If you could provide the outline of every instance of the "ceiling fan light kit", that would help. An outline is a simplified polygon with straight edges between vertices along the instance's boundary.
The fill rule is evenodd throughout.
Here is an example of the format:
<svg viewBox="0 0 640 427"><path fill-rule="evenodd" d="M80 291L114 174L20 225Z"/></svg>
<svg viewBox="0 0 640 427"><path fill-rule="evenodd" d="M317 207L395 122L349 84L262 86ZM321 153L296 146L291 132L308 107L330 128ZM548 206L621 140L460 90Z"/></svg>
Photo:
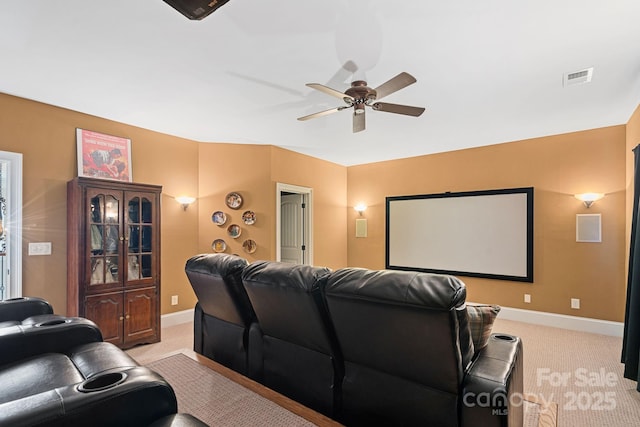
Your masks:
<svg viewBox="0 0 640 427"><path fill-rule="evenodd" d="M365 107L369 107L376 111L388 112L392 113L417 117L421 115L426 108L404 105L376 102L376 101L410 85L417 81L414 77L404 71L396 76L374 89L367 86L367 82L362 80L357 80L352 82L350 87L344 93L326 86L316 83L308 83L307 86L335 97L342 99L347 105L315 113L298 118L298 120L303 121L323 116L349 108L353 107L353 133L365 130Z"/></svg>

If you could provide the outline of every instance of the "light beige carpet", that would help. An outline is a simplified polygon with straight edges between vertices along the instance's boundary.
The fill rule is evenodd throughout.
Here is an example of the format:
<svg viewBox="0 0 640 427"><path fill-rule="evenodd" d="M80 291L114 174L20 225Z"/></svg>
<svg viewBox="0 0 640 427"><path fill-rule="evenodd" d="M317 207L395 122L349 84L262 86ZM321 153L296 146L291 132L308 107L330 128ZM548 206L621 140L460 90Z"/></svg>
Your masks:
<svg viewBox="0 0 640 427"><path fill-rule="evenodd" d="M183 354L176 354L147 364L146 366L163 376L173 387L177 397L179 412L190 413L211 426L314 426L310 422L204 366Z"/></svg>
<svg viewBox="0 0 640 427"><path fill-rule="evenodd" d="M175 354L146 364L146 366L162 375L172 386L176 393L179 411L189 413L197 417L209 425L226 426L313 426L314 424L269 400L223 376L183 354ZM536 400L536 396L527 396L528 400L524 401L524 427L556 427L556 404Z"/></svg>
<svg viewBox="0 0 640 427"><path fill-rule="evenodd" d="M542 401L552 401L557 403L557 422L559 427L623 427L640 426L640 394L636 389L636 382L623 378L623 366L620 362L622 342L620 337L602 335L500 319L499 315L493 327L493 332L514 334L522 338L524 350L524 391Z"/></svg>

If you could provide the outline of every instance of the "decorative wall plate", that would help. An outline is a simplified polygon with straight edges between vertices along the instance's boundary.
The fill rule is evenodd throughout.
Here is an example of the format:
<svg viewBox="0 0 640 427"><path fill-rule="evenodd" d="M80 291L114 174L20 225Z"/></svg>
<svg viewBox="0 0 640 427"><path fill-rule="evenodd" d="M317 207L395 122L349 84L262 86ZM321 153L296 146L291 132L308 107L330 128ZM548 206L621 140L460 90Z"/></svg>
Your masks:
<svg viewBox="0 0 640 427"><path fill-rule="evenodd" d="M235 192L231 192L226 195L225 200L226 203L229 208L234 209L238 209L242 206L243 200L240 194Z"/></svg>
<svg viewBox="0 0 640 427"><path fill-rule="evenodd" d="M241 235L241 229L239 225L235 224L231 224L227 229L227 232L229 236L235 239Z"/></svg>
<svg viewBox="0 0 640 427"><path fill-rule="evenodd" d="M213 241L212 246L213 251L217 253L220 253L225 251L227 247L226 242L222 239L217 239Z"/></svg>
<svg viewBox="0 0 640 427"><path fill-rule="evenodd" d="M248 210L243 213L242 217L244 224L248 225L252 225L254 224L256 220L256 216L254 212L249 210Z"/></svg>
<svg viewBox="0 0 640 427"><path fill-rule="evenodd" d="M243 250L247 253L251 254L255 252L257 248L257 245L255 241L251 239L248 239L243 242Z"/></svg>
<svg viewBox="0 0 640 427"><path fill-rule="evenodd" d="M219 226L220 226L226 223L227 219L227 217L225 213L221 211L215 211L212 215L212 222Z"/></svg>

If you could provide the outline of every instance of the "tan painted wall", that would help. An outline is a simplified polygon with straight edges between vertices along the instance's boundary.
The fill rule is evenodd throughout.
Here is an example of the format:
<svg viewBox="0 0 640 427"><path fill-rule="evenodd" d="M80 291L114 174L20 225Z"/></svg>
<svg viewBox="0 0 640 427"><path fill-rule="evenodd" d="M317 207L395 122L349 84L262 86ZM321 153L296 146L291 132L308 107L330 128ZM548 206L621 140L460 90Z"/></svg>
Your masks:
<svg viewBox="0 0 640 427"><path fill-rule="evenodd" d="M224 239L227 244L227 252L240 255L250 260L259 259L271 259L271 221L265 216L270 215L270 204L274 194L270 191L269 174L269 161L270 147L254 145L220 144L201 144L199 150L199 179L200 185L199 196L199 228L198 253L212 253L212 242L219 238ZM229 209L225 203L225 196L232 191L240 193L243 198L243 204L239 210ZM242 243L247 238L253 239L258 245L257 251L252 256L243 252ZM242 214L246 209L256 212L256 224L246 227L242 222ZM218 226L212 222L212 213L219 210L227 214L227 222L222 226ZM241 225L242 233L236 240L227 235L226 227L231 224Z"/></svg>
<svg viewBox="0 0 640 427"><path fill-rule="evenodd" d="M162 284L161 302L162 312L193 307L195 298L183 272L184 260L196 250L197 225L194 211L184 212L172 197L179 194L197 192L198 184L197 165L198 143L63 109L11 96L0 94L0 150L23 153L23 294L41 296L51 302L58 314L66 311L66 182L77 175L75 127L82 128L132 139L132 171L135 182L163 185L161 232L162 238L161 264ZM52 242L52 256L27 256L28 242ZM180 306L170 308L170 297L173 293L180 296Z"/></svg>
<svg viewBox="0 0 640 427"><path fill-rule="evenodd" d="M279 181L313 188L315 209L314 231L316 238L315 263L336 268L346 266L346 220L344 212L346 197L346 168L310 157L269 146L199 143L0 93L0 150L23 153L23 294L45 297L59 314L66 310L66 182L77 175L75 131L76 127L129 138L132 142L132 168L134 181L162 185L161 272L162 276L161 309L162 314L193 308L196 299L184 273L184 263L192 255L203 252L211 252L211 242L218 237L224 237L229 244L228 253L246 254L248 259L275 259L275 183ZM258 220L254 226L243 228L243 233L237 241L226 237L226 227L222 230L211 222L212 211L223 209L229 214L229 222L241 223L241 214L247 209L255 210ZM52 242L52 256L28 256L26 251L29 242ZM225 208L224 196L230 191L239 191L245 198L243 208L235 212ZM241 250L241 242L246 238L253 238L258 244L258 251L250 257ZM198 200L185 211L173 198L182 195L198 196ZM179 295L179 306L170 306L171 295Z"/></svg>
<svg viewBox="0 0 640 427"><path fill-rule="evenodd" d="M227 244L227 253L239 254L249 260L272 260L276 258L275 243L275 212L276 182L313 188L314 242L314 264L338 268L346 266L346 218L344 214L346 199L346 168L338 165L271 146L226 144L201 144L199 158L200 206L198 251L211 252L212 241L219 238L224 239ZM243 198L243 206L236 211L225 206L225 195L233 191L240 193ZM245 209L256 212L256 224L248 226L243 225L241 217ZM211 220L212 213L218 210L223 211L228 217L224 226L217 226ZM228 237L226 227L233 223L241 225L242 235L236 239ZM257 242L257 251L252 254L244 253L242 243L247 237Z"/></svg>
<svg viewBox="0 0 640 427"><path fill-rule="evenodd" d="M245 209L254 210L259 218L254 226L244 228L239 241L227 238L230 253L243 254L240 241L250 237L258 242L258 251L248 259L275 259L275 185L279 182L314 188L315 264L338 268L345 265L384 268L384 196L527 186L535 186L535 284L528 284L465 278L471 301L498 303L507 306L619 321L623 319L626 251L631 197L625 190L630 189L631 148L640 142L640 113L637 109L627 125L459 151L347 168L276 147L252 145L198 143L0 93L0 150L24 153L24 182L23 279L25 295L39 295L51 300L58 312L63 313L66 305L66 182L76 175L75 127L132 138L134 181L163 185L162 212L162 288L161 305L163 314L194 307L195 298L183 272L184 262L195 253L209 252L212 240L227 233L211 222L211 212L223 208L236 223ZM603 214L603 244L575 243L575 213L598 212ZM355 239L353 206L360 201L368 203L369 238ZM571 194L587 191L603 191L608 195L587 211ZM52 256L28 257L26 251L28 242L49 241L54 245ZM230 191L239 191L246 199L240 211L225 209L224 196ZM184 194L200 197L186 212L172 198ZM582 299L581 311L568 309L570 297ZM521 303L524 292L532 293L532 304ZM179 306L169 304L171 295L179 295Z"/></svg>
<svg viewBox="0 0 640 427"><path fill-rule="evenodd" d="M347 267L347 218L345 214L345 209L347 197L347 168L328 162L275 147L272 150L271 174L272 193L275 194L275 186L277 182L313 188L313 204L314 264L325 266L334 269ZM271 210L275 217L275 204Z"/></svg>
<svg viewBox="0 0 640 427"><path fill-rule="evenodd" d="M379 269L384 267L385 196L390 196L522 187L534 186L534 284L494 280L460 277L468 286L468 301L500 304L504 306L617 321L622 321L624 316L625 202L625 125L406 159L348 167L348 265ZM575 215L579 213L602 213L603 243L575 243ZM355 219L358 215L351 207L362 201L369 207L363 216L368 219L368 238L355 238ZM587 209L572 195L589 191L607 193L606 197ZM580 298L582 309L570 310L570 298ZM532 304L523 304L524 292L532 295Z"/></svg>

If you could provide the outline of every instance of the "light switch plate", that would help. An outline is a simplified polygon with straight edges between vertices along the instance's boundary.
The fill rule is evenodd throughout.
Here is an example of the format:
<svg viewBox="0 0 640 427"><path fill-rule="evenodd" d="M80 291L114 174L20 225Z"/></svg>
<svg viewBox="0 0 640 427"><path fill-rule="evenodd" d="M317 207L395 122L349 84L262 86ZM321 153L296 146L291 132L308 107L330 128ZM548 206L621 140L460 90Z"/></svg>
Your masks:
<svg viewBox="0 0 640 427"><path fill-rule="evenodd" d="M29 243L28 248L28 255L51 255L52 251L52 246L51 242L38 242L34 243Z"/></svg>

